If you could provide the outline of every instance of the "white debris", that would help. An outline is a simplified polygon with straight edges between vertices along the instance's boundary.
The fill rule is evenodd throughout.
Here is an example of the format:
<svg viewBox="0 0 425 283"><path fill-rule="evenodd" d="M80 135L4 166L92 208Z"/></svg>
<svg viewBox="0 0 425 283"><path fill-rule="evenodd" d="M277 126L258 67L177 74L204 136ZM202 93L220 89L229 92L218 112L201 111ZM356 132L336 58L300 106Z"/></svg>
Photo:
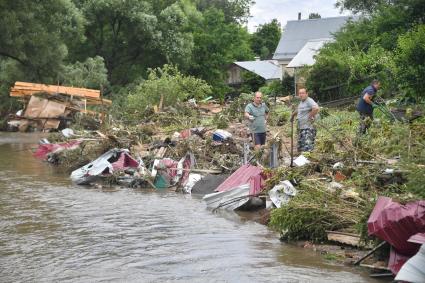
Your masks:
<svg viewBox="0 0 425 283"><path fill-rule="evenodd" d="M293 197L297 194L297 190L294 187L290 181L286 180L282 181L271 190L269 191L269 195L271 200L275 206L279 208L283 205L286 205L290 200Z"/></svg>
<svg viewBox="0 0 425 283"><path fill-rule="evenodd" d="M293 162L296 166L300 167L305 165L311 162L305 157L306 156L301 155L300 156L296 158Z"/></svg>

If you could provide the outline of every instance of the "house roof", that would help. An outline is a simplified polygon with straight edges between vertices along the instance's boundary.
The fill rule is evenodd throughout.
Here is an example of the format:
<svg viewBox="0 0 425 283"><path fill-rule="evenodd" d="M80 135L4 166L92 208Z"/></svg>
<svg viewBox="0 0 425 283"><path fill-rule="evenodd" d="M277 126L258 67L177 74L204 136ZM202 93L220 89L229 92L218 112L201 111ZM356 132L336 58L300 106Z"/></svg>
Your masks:
<svg viewBox="0 0 425 283"><path fill-rule="evenodd" d="M280 79L282 78L282 70L280 66L272 62L268 61L238 61L240 62L235 62L233 63L244 69L254 73L258 75L267 80Z"/></svg>
<svg viewBox="0 0 425 283"><path fill-rule="evenodd" d="M315 39L328 38L332 38L334 33L340 30L341 28L351 17L345 16L340 17L335 17L315 19L288 21L274 54L273 59L276 60L290 60L295 57L295 56L308 41Z"/></svg>
<svg viewBox="0 0 425 283"><path fill-rule="evenodd" d="M322 47L325 43L332 41L331 37L326 39L320 39L308 41L301 49L297 54L289 63L287 66L289 68L295 68L305 66L310 66L314 64L315 63L315 59L314 57Z"/></svg>

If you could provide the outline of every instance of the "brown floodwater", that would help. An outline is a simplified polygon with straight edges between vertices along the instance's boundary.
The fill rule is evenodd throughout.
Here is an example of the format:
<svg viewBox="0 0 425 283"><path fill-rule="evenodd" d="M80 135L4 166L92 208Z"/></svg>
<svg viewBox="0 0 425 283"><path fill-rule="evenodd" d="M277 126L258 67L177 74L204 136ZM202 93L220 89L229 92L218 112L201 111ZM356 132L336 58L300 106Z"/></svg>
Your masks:
<svg viewBox="0 0 425 283"><path fill-rule="evenodd" d="M40 135L34 134L0 133L0 282L206 282L379 282L370 278L365 271L328 262L315 252L279 242L277 234L260 224L242 219L233 212L216 214L208 210L199 198L167 191L155 192L122 188L97 189L73 185L66 174L59 172L53 167L32 157L31 149L35 147Z"/></svg>

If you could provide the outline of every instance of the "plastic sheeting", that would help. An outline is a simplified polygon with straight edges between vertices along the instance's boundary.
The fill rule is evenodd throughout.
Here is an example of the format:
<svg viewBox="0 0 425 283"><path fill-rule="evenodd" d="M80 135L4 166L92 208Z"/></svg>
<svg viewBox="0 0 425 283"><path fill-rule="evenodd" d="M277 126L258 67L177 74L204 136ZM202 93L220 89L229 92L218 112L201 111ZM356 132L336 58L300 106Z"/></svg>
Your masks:
<svg viewBox="0 0 425 283"><path fill-rule="evenodd" d="M49 153L53 153L58 152L64 150L69 150L77 148L81 142L81 141L77 140L73 140L75 141L65 142L66 143L52 144L48 143L40 144L34 154L33 153L34 157L45 160L47 160L48 156Z"/></svg>

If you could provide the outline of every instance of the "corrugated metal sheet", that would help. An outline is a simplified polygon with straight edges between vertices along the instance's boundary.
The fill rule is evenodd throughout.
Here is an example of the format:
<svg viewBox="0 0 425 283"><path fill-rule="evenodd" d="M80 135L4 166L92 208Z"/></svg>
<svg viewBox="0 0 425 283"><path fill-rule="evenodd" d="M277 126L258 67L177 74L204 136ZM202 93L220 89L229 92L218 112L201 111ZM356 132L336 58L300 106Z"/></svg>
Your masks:
<svg viewBox="0 0 425 283"><path fill-rule="evenodd" d="M279 79L279 81L282 77L282 70L280 66L269 61L238 61L240 62L235 62L233 63L237 65L244 69L254 73L263 78L267 80Z"/></svg>
<svg viewBox="0 0 425 283"><path fill-rule="evenodd" d="M304 66L310 66L314 64L315 62L314 56L315 56L325 43L329 42L333 39L328 38L326 39L320 39L308 41L298 53L290 62L287 66L289 68L296 68Z"/></svg>
<svg viewBox="0 0 425 283"><path fill-rule="evenodd" d="M327 38L331 38L333 34L341 29L341 27L351 18L346 16L336 17L317 19L300 20L292 21L288 21L274 54L273 59L276 60L289 60L295 57L295 56L307 42L314 39Z"/></svg>
<svg viewBox="0 0 425 283"><path fill-rule="evenodd" d="M410 259L404 264L395 278L397 282L401 281L410 282L425 282L425 244L423 244L420 249L418 253Z"/></svg>
<svg viewBox="0 0 425 283"><path fill-rule="evenodd" d="M423 244L425 244L425 233L418 233L414 235L409 238L408 241L412 243Z"/></svg>
<svg viewBox="0 0 425 283"><path fill-rule="evenodd" d="M250 165L244 165L238 169L221 184L217 187L216 191L220 192L227 191L233 188L246 184L250 183L251 185L251 181L252 177L258 176L262 171L263 170L258 167ZM250 187L250 192L252 191L256 191L256 188L255 188ZM251 186L255 184L253 181Z"/></svg>
<svg viewBox="0 0 425 283"><path fill-rule="evenodd" d="M379 197L375 206L367 222L369 235L374 235L381 239L386 241L394 247L397 251L406 255L413 255L420 249L418 244L408 242L408 239L415 234L425 232L425 201L417 201L408 203L404 205L392 201L392 199L387 197Z"/></svg>

